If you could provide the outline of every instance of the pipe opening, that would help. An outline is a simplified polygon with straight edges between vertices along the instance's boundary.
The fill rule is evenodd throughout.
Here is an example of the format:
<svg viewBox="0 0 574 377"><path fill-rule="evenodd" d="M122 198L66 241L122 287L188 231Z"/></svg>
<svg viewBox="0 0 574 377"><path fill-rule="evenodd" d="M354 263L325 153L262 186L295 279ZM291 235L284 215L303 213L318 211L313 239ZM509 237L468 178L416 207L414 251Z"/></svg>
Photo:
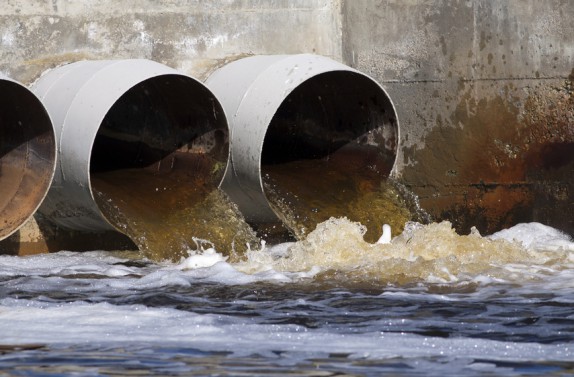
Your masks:
<svg viewBox="0 0 574 377"><path fill-rule="evenodd" d="M267 129L262 150L261 168L264 192L273 209L298 239L302 238L319 223L333 216L346 216L365 225L368 229L365 239L374 242L380 235L381 228L384 223L390 223L400 229L411 216L398 201L400 197L387 182L396 157L398 138L397 118L391 101L378 84L364 75L351 71L331 71L312 77L298 86L285 98L273 117Z"/></svg>
<svg viewBox="0 0 574 377"><path fill-rule="evenodd" d="M0 144L0 239L4 239L17 230L28 218L32 216L44 198L51 183L56 163L54 130L49 115L39 100L28 89L17 83L7 80L0 79Z"/></svg>
<svg viewBox="0 0 574 377"><path fill-rule="evenodd" d="M266 134L262 155L262 165L270 165L303 159L310 160L328 160L343 154L362 156L369 155L371 162L377 166L370 169L378 175L388 176L394 163L397 147L397 122L395 112L389 99L377 84L363 75L354 72L337 71L320 74L304 82L292 91L284 100L274 115Z"/></svg>
<svg viewBox="0 0 574 377"><path fill-rule="evenodd" d="M96 201L104 217L115 227L129 236L149 256L155 259L178 259L188 247L192 237L209 238L208 230L204 224L207 216L212 216L208 207L221 200L218 188L226 169L229 150L229 138L226 119L222 107L208 89L191 78L179 75L164 75L145 80L130 89L118 99L105 116L97 133L91 153L90 166L90 179Z"/></svg>
<svg viewBox="0 0 574 377"><path fill-rule="evenodd" d="M228 136L226 122L220 105L205 87L191 79L175 75L167 75L148 79L133 87L120 97L106 115L99 129L91 152L90 171L92 175L113 171L134 169L146 171L154 176L176 172L193 178L209 188L217 187L222 178L228 157Z"/></svg>

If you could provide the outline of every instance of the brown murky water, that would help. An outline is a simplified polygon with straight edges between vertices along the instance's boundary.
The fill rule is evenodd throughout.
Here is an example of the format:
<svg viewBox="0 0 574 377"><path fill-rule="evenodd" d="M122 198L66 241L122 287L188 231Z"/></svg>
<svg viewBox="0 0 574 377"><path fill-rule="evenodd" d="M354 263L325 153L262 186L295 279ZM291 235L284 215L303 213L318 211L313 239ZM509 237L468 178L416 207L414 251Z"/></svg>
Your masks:
<svg viewBox="0 0 574 377"><path fill-rule="evenodd" d="M365 236L366 242L376 242L380 236L383 223L390 224L395 234L401 232L406 222L412 220L421 221L414 208L414 203L390 180L382 180L377 171L368 165L354 164L350 163L344 164L331 160L300 160L279 164L264 166L264 184L267 197L275 211L298 239L303 239L320 223L332 217L345 217L365 225L367 229Z"/></svg>
<svg viewBox="0 0 574 377"><path fill-rule="evenodd" d="M188 250L196 250L213 246L220 252L235 259L244 253L247 248L246 244L256 245L259 241L251 227L246 223L236 207L221 190L202 180L201 175L190 171L173 171L168 174L163 174L143 169L125 169L92 174L92 184L96 193L96 199L104 215L113 225L131 238L145 256L153 260L170 260L175 261L188 256Z"/></svg>
<svg viewBox="0 0 574 377"><path fill-rule="evenodd" d="M123 169L92 174L92 185L96 194L96 199L106 218L118 229L129 236L145 255L154 260L177 260L188 255L188 251L213 246L233 261L241 259L248 248L257 248L260 241L254 230L246 222L234 203L230 201L226 194L201 178L201 174L194 174L183 170L164 173L147 169ZM382 181L373 175L350 172L348 167L323 161L296 161L266 167L265 180L266 194L274 209L297 239L303 239L320 223L332 217L344 216L365 226L367 230L365 236L366 242L374 242L380 237L382 225L386 223L391 225L394 234L400 233L407 221L418 219L408 198L389 181Z"/></svg>

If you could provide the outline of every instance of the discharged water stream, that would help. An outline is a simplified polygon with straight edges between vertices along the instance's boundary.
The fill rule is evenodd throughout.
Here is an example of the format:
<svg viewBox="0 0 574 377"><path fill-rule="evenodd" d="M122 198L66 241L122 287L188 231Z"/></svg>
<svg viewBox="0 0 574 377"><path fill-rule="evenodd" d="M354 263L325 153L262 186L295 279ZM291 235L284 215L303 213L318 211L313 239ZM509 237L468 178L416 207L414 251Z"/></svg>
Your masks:
<svg viewBox="0 0 574 377"><path fill-rule="evenodd" d="M226 255L234 257L244 254L248 244L255 248L258 244L258 238L234 205L222 191L205 182L199 182L202 175L195 172L172 172L164 174L141 170L123 170L94 174L91 179L96 192L96 199L105 215L113 225L131 238L145 256L156 261L169 260L178 261L183 257L187 257L189 251L213 247Z"/></svg>
<svg viewBox="0 0 574 377"><path fill-rule="evenodd" d="M267 197L272 207L286 225L298 239L303 239L320 223L332 217L346 216L350 219L362 223L366 228L365 239L370 242L374 242L379 238L383 224L389 224L397 232L401 232L406 221L421 220L416 212L416 205L390 181L381 179L373 172L367 171L363 173L356 168L363 165L350 165L324 160L300 160L282 164L268 165L264 167L264 182Z"/></svg>
<svg viewBox="0 0 574 377"><path fill-rule="evenodd" d="M100 126L93 145L90 162L90 182L95 200L102 215L111 225L131 238L144 256L155 261L178 261L193 251L213 247L228 256L242 255L249 246L257 246L258 239L237 208L218 187L225 172L229 155L228 127L224 113L217 100L204 86L188 78L176 76L167 76L145 81L128 90L107 113Z"/></svg>

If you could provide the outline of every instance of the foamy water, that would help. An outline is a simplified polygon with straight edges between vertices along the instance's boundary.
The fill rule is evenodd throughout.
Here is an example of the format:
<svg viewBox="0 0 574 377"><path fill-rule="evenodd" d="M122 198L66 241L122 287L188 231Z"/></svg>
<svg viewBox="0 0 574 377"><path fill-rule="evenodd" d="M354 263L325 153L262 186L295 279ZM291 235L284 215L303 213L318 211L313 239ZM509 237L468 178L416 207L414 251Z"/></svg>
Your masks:
<svg viewBox="0 0 574 377"><path fill-rule="evenodd" d="M130 253L91 252L83 253L64 252L26 257L0 256L0 370L16 374L31 375L79 373L85 375L150 371L157 374L209 374L354 375L409 374L432 375L501 375L569 373L574 369L574 243L564 234L538 223L523 224L487 237L477 234L458 236L447 222L425 225L410 223L387 244L369 244L362 239L363 226L344 219L332 219L320 225L303 241L251 250L242 262L232 263L208 246L177 263L154 263Z"/></svg>

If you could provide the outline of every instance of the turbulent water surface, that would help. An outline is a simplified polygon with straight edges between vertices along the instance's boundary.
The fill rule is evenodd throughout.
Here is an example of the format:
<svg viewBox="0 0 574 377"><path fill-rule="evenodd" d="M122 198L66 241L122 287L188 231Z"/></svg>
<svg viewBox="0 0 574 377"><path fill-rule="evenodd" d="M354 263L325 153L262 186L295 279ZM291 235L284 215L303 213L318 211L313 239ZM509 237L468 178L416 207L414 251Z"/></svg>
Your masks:
<svg viewBox="0 0 574 377"><path fill-rule="evenodd" d="M177 262L154 263L136 254L95 251L84 253L63 252L27 257L0 256L0 374L24 376L138 374L175 375L289 375L317 376L346 375L562 375L574 372L574 245L568 237L539 223L523 224L485 238L476 232L462 236L455 234L448 222L425 225L406 223L404 233L395 236L390 244L372 244L363 240L364 227L343 218L324 221L302 241L250 250L243 260L231 262L209 247Z"/></svg>

